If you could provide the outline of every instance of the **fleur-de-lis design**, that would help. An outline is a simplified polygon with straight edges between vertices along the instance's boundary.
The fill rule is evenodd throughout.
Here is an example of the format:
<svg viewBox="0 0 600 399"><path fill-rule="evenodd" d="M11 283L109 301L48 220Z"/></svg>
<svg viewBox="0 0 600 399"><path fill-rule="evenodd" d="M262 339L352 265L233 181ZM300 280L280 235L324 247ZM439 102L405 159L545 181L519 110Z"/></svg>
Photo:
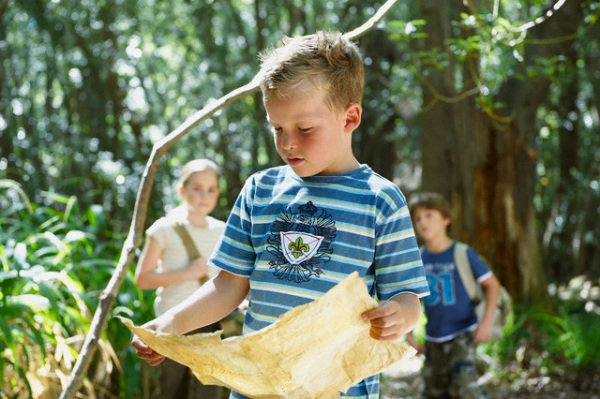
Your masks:
<svg viewBox="0 0 600 399"><path fill-rule="evenodd" d="M303 243L302 237L298 237L295 242L293 242L289 243L288 248L292 251L291 253L293 257L297 259L302 256L303 256L304 252L305 251L309 251L310 249L309 245Z"/></svg>

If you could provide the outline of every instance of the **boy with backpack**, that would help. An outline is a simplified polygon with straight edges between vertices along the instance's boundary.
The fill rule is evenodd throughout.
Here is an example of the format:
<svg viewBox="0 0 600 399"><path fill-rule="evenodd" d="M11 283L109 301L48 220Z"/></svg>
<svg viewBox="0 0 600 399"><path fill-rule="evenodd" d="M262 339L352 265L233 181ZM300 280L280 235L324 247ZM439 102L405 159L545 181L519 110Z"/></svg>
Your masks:
<svg viewBox="0 0 600 399"><path fill-rule="evenodd" d="M497 279L475 251L456 241L448 236L448 228L452 221L450 207L444 197L436 193L421 193L410 197L409 207L416 232L425 243L422 249L422 258L430 288L431 295L423 300L427 322L425 329L425 346L418 344L411 333L407 335L408 341L417 351L425 353L425 362L423 368L424 388L423 397L428 399L441 398L470 399L487 397L485 389L478 385L478 373L476 369L476 344L488 341L492 338L492 330L500 286ZM464 285L456 255L461 246L466 249L466 253L473 277L484 290L485 311L479 321L475 312L475 304Z"/></svg>

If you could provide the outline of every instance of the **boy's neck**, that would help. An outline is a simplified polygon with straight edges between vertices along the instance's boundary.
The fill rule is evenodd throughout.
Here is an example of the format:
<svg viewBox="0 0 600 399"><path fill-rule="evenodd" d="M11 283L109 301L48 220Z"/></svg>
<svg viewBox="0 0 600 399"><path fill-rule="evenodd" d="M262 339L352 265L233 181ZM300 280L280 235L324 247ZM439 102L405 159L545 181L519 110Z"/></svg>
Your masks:
<svg viewBox="0 0 600 399"><path fill-rule="evenodd" d="M427 250L431 253L440 253L446 250L451 247L454 241L446 235L442 235L444 236L437 237L430 240L425 243Z"/></svg>
<svg viewBox="0 0 600 399"><path fill-rule="evenodd" d="M361 165L358 161L353 155L351 158L349 157L346 162L342 165L341 165L339 170L332 174L343 174L355 171L361 167Z"/></svg>
<svg viewBox="0 0 600 399"><path fill-rule="evenodd" d="M302 177L325 176L333 176L347 174L355 171L361 168L362 164L357 160L353 157L351 161L348 162L338 169L332 172L326 173L319 173L314 175L306 176L302 176Z"/></svg>

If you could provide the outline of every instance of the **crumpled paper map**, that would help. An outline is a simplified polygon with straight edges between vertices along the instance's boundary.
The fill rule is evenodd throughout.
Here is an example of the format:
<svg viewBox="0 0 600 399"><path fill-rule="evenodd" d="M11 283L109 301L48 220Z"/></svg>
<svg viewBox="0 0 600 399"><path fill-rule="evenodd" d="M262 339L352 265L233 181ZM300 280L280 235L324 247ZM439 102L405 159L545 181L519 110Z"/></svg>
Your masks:
<svg viewBox="0 0 600 399"><path fill-rule="evenodd" d="M369 376L373 375L414 354L414 349L402 342L387 342L375 340L369 336L370 323L361 318L362 313L377 306L377 302L368 295L366 285L355 272L320 298L310 303L293 309L284 314L273 325L251 334L221 340L221 332L185 336L160 333L134 326L130 320L121 318L124 324L145 343L159 353L189 367L203 384L224 386L252 398L319 399L339 398L339 394Z"/></svg>

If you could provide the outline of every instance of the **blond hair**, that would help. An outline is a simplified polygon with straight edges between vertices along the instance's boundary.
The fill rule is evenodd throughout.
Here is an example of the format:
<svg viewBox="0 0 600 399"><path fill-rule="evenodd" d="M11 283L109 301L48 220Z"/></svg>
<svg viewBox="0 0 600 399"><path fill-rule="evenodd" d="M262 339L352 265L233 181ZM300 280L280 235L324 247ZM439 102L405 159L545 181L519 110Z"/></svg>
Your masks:
<svg viewBox="0 0 600 399"><path fill-rule="evenodd" d="M311 35L296 37L284 37L280 42L280 46L260 53L261 67L261 89L266 102L271 97L277 98L286 97L293 90L305 82L309 82L312 88L316 88L326 93L325 103L333 110L343 109L352 103L360 104L363 98L364 84L364 66L356 44L343 37L341 33L320 31Z"/></svg>
<svg viewBox="0 0 600 399"><path fill-rule="evenodd" d="M177 189L184 187L191 175L197 172L202 172L209 171L215 173L218 179L221 173L219 167L212 161L208 159L196 159L186 163L183 167L180 173L177 184Z"/></svg>

